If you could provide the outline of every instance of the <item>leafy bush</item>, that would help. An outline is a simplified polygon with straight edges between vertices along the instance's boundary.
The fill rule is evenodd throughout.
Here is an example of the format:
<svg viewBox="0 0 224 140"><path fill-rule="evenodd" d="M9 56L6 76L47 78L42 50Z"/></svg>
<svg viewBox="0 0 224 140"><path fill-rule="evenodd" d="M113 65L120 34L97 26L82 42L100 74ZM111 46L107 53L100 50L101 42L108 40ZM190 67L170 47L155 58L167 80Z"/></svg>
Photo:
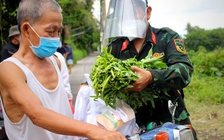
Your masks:
<svg viewBox="0 0 224 140"><path fill-rule="evenodd" d="M189 54L190 60L191 60L194 67L194 73L198 75L198 74L202 76L202 75L213 76L224 76L224 51L221 47L213 51L209 52L202 46L200 46L198 51L196 52L192 50L190 50L188 54Z"/></svg>
<svg viewBox="0 0 224 140"><path fill-rule="evenodd" d="M194 71L191 82L184 90L187 97L189 99L193 101L199 102L203 102L206 104L224 104L224 77L223 79L224 73L224 50L220 48L217 49L211 52L207 52L205 48L201 46L198 48L200 48L198 52L192 51L193 50L188 51L189 57L193 65L194 69Z"/></svg>
<svg viewBox="0 0 224 140"><path fill-rule="evenodd" d="M192 27L189 22L187 25L187 33L184 40L187 47L189 49L196 51L200 50L199 46L205 46L208 51L212 51L216 49L217 49L218 46L223 48L224 46L224 28L219 28L208 30L206 30L197 26L193 27Z"/></svg>

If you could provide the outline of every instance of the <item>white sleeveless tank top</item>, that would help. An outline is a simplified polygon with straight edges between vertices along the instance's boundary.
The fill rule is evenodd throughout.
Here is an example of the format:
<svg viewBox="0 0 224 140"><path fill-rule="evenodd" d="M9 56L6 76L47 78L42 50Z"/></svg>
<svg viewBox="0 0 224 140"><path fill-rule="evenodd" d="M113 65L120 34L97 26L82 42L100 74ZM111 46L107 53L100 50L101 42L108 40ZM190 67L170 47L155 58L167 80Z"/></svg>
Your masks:
<svg viewBox="0 0 224 140"><path fill-rule="evenodd" d="M50 57L51 60L57 72L58 76L58 84L56 88L52 90L47 89L39 82L31 71L17 59L13 57L8 58L4 61L10 61L17 65L25 74L26 76L27 84L30 88L36 95L41 101L44 107L52 110L63 115L73 118L72 114L68 100L65 90L63 80L58 67L56 61L53 57ZM10 121L4 110L4 106L2 104L3 108L4 120L6 132L10 140L61 140L63 136L59 134L56 134L37 126L33 124L31 120L25 114L22 118L18 123L14 123ZM19 92L18 90L18 94L23 94Z"/></svg>

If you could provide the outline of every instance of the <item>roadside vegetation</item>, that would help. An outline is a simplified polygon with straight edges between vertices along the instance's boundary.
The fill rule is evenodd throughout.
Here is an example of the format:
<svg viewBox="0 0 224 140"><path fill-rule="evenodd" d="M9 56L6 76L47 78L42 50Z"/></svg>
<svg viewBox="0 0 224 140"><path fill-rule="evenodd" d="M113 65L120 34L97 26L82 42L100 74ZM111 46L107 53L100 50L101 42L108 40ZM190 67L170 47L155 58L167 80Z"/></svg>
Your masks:
<svg viewBox="0 0 224 140"><path fill-rule="evenodd" d="M201 28L197 26L191 26L189 22L186 29L187 33L185 36L185 44L187 48L190 59L194 67L194 71L191 82L184 90L185 92L185 99L187 107L191 115L191 119L194 126L197 132L199 140L224 140L224 85L224 28L219 28L210 30L206 30Z"/></svg>
<svg viewBox="0 0 224 140"><path fill-rule="evenodd" d="M194 67L194 71L193 76L191 82L188 87L184 89L185 91L185 98L186 104L191 115L191 119L194 126L197 132L199 140L224 140L224 125L223 127L224 121L224 48L218 48L212 51L208 52L205 48L201 46L197 52L189 51L189 56L192 62Z"/></svg>

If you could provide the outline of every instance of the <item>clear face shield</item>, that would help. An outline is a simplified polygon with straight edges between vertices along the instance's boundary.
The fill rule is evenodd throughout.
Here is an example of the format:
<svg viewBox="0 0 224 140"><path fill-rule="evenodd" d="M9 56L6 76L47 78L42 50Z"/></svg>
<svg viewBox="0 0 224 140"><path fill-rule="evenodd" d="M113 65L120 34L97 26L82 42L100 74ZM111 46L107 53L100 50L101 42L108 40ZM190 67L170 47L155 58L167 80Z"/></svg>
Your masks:
<svg viewBox="0 0 224 140"><path fill-rule="evenodd" d="M113 37L128 37L130 41L131 40L135 38L144 38L146 34L146 29L148 24L147 17L147 7L145 1L146 0L111 0L109 6L107 17L104 30L103 39L105 39Z"/></svg>

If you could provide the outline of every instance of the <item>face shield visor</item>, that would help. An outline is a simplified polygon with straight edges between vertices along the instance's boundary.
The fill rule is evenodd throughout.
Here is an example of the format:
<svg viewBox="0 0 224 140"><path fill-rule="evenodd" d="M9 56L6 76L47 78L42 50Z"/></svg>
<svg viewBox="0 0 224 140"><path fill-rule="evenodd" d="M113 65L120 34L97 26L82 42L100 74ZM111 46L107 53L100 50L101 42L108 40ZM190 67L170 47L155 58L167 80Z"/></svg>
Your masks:
<svg viewBox="0 0 224 140"><path fill-rule="evenodd" d="M111 0L109 6L107 17L104 30L103 39L105 39L113 37L121 37L136 38L144 38L146 34L147 24L148 26L147 15L147 7L145 1L146 0Z"/></svg>

